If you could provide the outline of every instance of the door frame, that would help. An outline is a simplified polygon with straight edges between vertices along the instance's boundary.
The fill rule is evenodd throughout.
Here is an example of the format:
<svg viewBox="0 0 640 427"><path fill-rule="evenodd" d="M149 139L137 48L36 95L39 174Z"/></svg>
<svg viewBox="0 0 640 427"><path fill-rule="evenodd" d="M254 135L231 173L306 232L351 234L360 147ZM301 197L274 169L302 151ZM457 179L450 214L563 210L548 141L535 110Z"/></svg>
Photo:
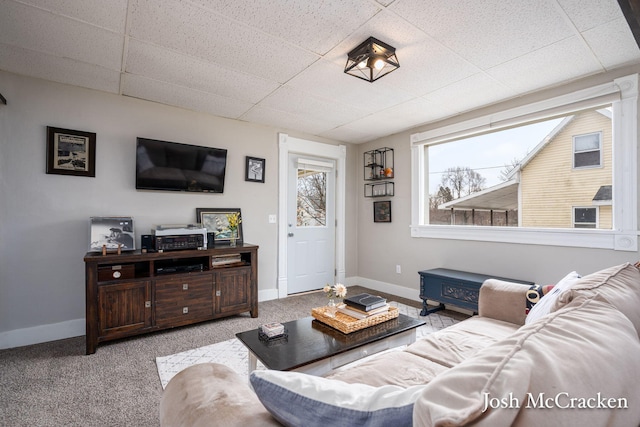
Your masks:
<svg viewBox="0 0 640 427"><path fill-rule="evenodd" d="M335 209L336 227L335 250L336 281L342 283L345 277L345 225L346 171L346 145L333 145L291 137L287 134L279 133L279 192L278 209L279 213L278 230L278 298L284 298L288 296L288 249L287 226L288 180L289 153L327 158L335 160L337 173L335 185Z"/></svg>

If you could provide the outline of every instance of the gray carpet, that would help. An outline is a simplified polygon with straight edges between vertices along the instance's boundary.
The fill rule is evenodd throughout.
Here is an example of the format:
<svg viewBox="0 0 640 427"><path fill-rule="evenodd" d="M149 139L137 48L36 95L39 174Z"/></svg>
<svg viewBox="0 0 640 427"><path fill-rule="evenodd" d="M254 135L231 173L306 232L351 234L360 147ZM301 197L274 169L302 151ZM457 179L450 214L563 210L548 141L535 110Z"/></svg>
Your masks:
<svg viewBox="0 0 640 427"><path fill-rule="evenodd" d="M159 426L158 409L162 391L154 358L227 340L234 337L237 332L258 327L261 323L289 321L310 315L310 308L325 304L326 300L322 293L312 293L260 303L258 318L252 319L248 313L205 323L121 340L100 345L94 355L85 356L85 337L80 337L12 349L0 350L0 426ZM381 294L389 299L415 306L419 303L394 296ZM349 293L367 292L363 287L349 287ZM454 317L466 317L456 313L446 312Z"/></svg>

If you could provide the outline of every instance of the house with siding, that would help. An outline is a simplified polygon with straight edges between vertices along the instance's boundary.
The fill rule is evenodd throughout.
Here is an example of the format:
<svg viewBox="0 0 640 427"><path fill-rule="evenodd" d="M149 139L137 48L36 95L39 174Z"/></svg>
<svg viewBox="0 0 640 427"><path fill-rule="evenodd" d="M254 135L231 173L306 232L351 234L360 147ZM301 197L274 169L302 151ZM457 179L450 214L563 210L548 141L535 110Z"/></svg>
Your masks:
<svg viewBox="0 0 640 427"><path fill-rule="evenodd" d="M440 205L439 209L458 210L487 211L518 210L518 225L522 227L551 228L589 228L612 229L612 133L611 112L607 109L585 111L566 117L509 173L507 181L477 193Z"/></svg>

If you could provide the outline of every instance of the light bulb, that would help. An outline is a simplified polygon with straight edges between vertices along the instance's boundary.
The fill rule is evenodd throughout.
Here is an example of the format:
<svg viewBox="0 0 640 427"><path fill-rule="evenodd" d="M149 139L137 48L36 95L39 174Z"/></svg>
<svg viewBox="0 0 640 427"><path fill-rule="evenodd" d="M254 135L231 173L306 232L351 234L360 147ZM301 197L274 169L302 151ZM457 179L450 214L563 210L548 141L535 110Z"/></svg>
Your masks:
<svg viewBox="0 0 640 427"><path fill-rule="evenodd" d="M377 70L381 70L384 66L385 64L383 60L379 59L374 62L374 68Z"/></svg>
<svg viewBox="0 0 640 427"><path fill-rule="evenodd" d="M361 69L366 67L367 65L366 61L362 61L358 64L358 68L362 68Z"/></svg>

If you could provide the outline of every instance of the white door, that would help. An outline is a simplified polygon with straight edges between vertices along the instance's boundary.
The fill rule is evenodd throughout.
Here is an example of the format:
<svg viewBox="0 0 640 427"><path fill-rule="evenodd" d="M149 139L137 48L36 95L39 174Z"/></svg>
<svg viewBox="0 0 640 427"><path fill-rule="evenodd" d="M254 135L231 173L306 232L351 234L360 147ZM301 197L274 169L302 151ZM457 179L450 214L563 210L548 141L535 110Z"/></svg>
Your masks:
<svg viewBox="0 0 640 427"><path fill-rule="evenodd" d="M334 284L335 268L335 160L308 157L295 154L289 154L288 192L289 198L287 202L287 229L288 237L287 246L288 258L287 263L288 267L287 276L289 294L321 289L325 284Z"/></svg>

